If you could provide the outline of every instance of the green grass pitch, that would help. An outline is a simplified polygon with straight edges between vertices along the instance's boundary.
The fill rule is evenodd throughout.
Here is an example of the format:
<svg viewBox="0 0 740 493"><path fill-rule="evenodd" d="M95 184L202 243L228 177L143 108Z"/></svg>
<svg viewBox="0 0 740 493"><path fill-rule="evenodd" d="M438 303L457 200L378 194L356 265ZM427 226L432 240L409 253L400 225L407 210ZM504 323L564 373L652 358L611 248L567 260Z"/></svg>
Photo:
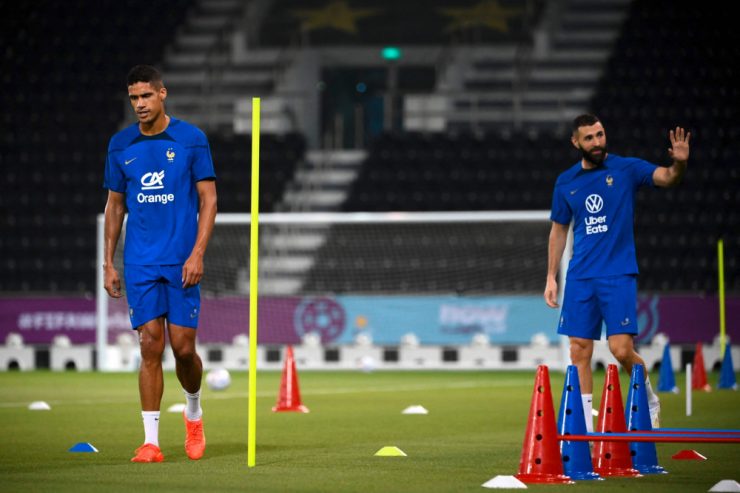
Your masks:
<svg viewBox="0 0 740 493"><path fill-rule="evenodd" d="M257 467L247 469L247 373L232 372L233 384L224 392L203 391L207 448L204 458L194 463L186 458L183 447L184 430L181 415L166 412L167 406L185 401L173 373L166 373L159 441L166 459L162 464L133 464L128 461L143 439L136 374L18 372L0 373L0 438L0 492L131 492L245 491L268 492L461 492L488 491L480 486L494 476L517 473L535 372L324 372L298 371L303 400L310 414L272 413L279 387L280 373L263 371L258 375ZM622 491L639 487L651 492L706 491L722 478L740 480L740 444L657 444L659 463L670 472L666 475L578 483L570 486L530 485L530 491ZM685 417L685 395L662 394L664 427L740 428L740 392L716 391L709 393L694 393L693 417ZM677 461L670 458L676 451L692 447L709 458L705 461ZM563 373L551 371L552 389L556 413L562 391ZM406 452L408 457L374 457L374 452L390 444ZM77 442L91 442L100 453L71 453L67 450ZM429 409L429 415L401 415L402 409L419 403ZM27 405L41 399L52 405L52 411L29 411ZM604 372L595 375L596 406L599 402ZM629 378L622 372L623 399Z"/></svg>

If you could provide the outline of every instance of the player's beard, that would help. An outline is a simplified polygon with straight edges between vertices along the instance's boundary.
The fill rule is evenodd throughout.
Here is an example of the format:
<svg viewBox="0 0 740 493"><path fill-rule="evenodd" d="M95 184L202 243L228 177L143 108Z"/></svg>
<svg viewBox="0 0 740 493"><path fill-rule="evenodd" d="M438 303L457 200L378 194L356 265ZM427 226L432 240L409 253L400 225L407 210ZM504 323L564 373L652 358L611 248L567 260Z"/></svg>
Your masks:
<svg viewBox="0 0 740 493"><path fill-rule="evenodd" d="M594 147L591 151L587 151L581 148L582 155L585 160L597 167L603 165L607 152L606 146L602 147ZM598 155L593 154L593 151L597 151L601 151Z"/></svg>

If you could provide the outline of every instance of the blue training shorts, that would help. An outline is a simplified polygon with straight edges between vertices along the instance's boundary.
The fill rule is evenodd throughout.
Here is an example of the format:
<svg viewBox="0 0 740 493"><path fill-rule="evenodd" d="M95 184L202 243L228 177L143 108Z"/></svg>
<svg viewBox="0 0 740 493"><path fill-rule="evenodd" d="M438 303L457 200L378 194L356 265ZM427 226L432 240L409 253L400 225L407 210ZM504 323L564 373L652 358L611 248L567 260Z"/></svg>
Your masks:
<svg viewBox="0 0 740 493"><path fill-rule="evenodd" d="M197 328L200 306L200 286L198 285L183 289L182 284L182 264L177 265L124 265L124 271L125 285L131 323L134 330L149 321L164 315L170 323L186 327Z"/></svg>
<svg viewBox="0 0 740 493"><path fill-rule="evenodd" d="M588 339L600 340L602 330L602 322L606 323L607 337L616 334L638 334L637 317L637 279L635 275L620 275L607 277L567 281L558 329L558 334Z"/></svg>

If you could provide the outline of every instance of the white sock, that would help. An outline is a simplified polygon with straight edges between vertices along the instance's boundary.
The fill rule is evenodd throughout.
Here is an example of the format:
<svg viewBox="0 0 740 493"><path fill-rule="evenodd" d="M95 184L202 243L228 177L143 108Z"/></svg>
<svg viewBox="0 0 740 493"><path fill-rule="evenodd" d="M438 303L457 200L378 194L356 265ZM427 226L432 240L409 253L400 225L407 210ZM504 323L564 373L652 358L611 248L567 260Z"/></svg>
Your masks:
<svg viewBox="0 0 740 493"><path fill-rule="evenodd" d="M160 411L142 411L141 413L144 425L145 437L144 443L150 443L158 447L159 446L158 439L158 432L160 415Z"/></svg>
<svg viewBox="0 0 740 493"><path fill-rule="evenodd" d="M658 397L653 390L650 382L649 377L646 377L645 386L649 403L653 403L659 401Z"/></svg>
<svg viewBox="0 0 740 493"><path fill-rule="evenodd" d="M584 415L586 423L586 428L588 433L593 433L594 429L593 424L593 415L592 411L593 407L592 402L592 394L582 394L582 399Z"/></svg>
<svg viewBox="0 0 740 493"><path fill-rule="evenodd" d="M185 411L187 419L193 421L200 419L202 415L202 409L200 405L200 397L201 393L200 389L195 393L189 393L183 389L186 399L186 409Z"/></svg>

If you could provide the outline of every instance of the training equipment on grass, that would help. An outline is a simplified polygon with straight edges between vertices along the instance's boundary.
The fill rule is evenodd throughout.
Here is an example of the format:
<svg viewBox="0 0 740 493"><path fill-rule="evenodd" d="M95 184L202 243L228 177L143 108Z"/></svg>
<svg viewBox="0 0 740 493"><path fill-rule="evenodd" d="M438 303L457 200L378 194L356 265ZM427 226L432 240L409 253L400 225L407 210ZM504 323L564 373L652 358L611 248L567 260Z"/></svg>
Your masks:
<svg viewBox="0 0 740 493"><path fill-rule="evenodd" d="M660 392L667 392L678 393L679 390L676 384L672 363L670 351L670 346L667 342L664 349L660 367L660 371L657 390Z"/></svg>
<svg viewBox="0 0 740 493"><path fill-rule="evenodd" d="M502 475L498 475L486 482L480 486L491 489L527 489L526 485L515 477L513 476Z"/></svg>
<svg viewBox="0 0 740 493"><path fill-rule="evenodd" d="M703 355L702 344L697 342L693 362L692 385L692 389L706 392L711 391L711 387L708 383L705 365Z"/></svg>
<svg viewBox="0 0 740 493"><path fill-rule="evenodd" d="M685 398L686 406L685 404L687 417L692 415L692 391L693 387L692 382L692 376L693 372L691 363L686 364L686 400Z"/></svg>
<svg viewBox="0 0 740 493"><path fill-rule="evenodd" d="M258 274L259 242L258 236L259 230L259 202L260 110L261 98L252 98L252 141L251 164L250 253L249 280L249 361L248 394L248 454L247 459L248 467L254 467L256 463L256 413L257 371L258 311Z"/></svg>
<svg viewBox="0 0 740 493"><path fill-rule="evenodd" d="M519 471L515 477L525 483L571 483L572 479L565 475L559 449L548 368L544 365L539 365L537 370L520 462Z"/></svg>
<svg viewBox="0 0 740 493"><path fill-rule="evenodd" d="M85 442L79 442L72 446L68 451L78 453L97 453L98 449L94 447L91 443Z"/></svg>
<svg viewBox="0 0 740 493"><path fill-rule="evenodd" d="M694 450L690 449L684 449L673 455L671 458L675 460L703 460L701 461L707 460L707 457Z"/></svg>
<svg viewBox="0 0 740 493"><path fill-rule="evenodd" d="M609 363L604 385L597 424L597 431L602 434L625 433L627 430L617 366ZM640 476L640 472L633 468L630 449L627 443L607 441L598 441L594 446L593 457L594 471L603 477L635 477Z"/></svg>
<svg viewBox="0 0 740 493"><path fill-rule="evenodd" d="M230 386L231 382L231 378L230 374L228 370L224 368L218 368L216 369L210 370L206 376L206 383L209 388L214 391L221 391L226 389Z"/></svg>
<svg viewBox="0 0 740 493"><path fill-rule="evenodd" d="M35 401L31 403L30 403L28 407L29 410L39 411L42 410L51 410L51 408L49 404L44 401Z"/></svg>
<svg viewBox="0 0 740 493"><path fill-rule="evenodd" d="M429 413L427 409L420 405L413 405L406 408L402 411L402 414L418 414L425 415Z"/></svg>
<svg viewBox="0 0 740 493"><path fill-rule="evenodd" d="M277 404L272 409L273 412L297 412L308 413L309 409L302 404L301 400L298 379L292 346L287 346L286 351L286 356L281 381L280 389Z"/></svg>
<svg viewBox="0 0 740 493"><path fill-rule="evenodd" d="M573 434L581 435L587 432L578 374L576 365L567 366L565 382L558 415L557 429L560 434L565 436ZM575 480L601 480L600 476L593 472L589 443L564 440L559 443L565 474ZM588 419L592 419L589 415Z"/></svg>
<svg viewBox="0 0 740 493"><path fill-rule="evenodd" d="M620 443L639 442L674 443L740 443L740 436L736 435L696 434L688 434L670 433L662 434L656 431L651 432L641 432L603 433L599 432L582 435L567 435L569 436L557 435L559 440L606 442Z"/></svg>
<svg viewBox="0 0 740 493"><path fill-rule="evenodd" d="M374 455L382 457L395 457L406 456L408 455L399 448L395 446L385 446L378 450Z"/></svg>
<svg viewBox="0 0 740 493"><path fill-rule="evenodd" d="M725 294L724 267L724 246L723 239L719 238L717 243L718 263L718 295L719 309L719 336L720 354L723 354L725 350L726 338L726 317Z"/></svg>
<svg viewBox="0 0 740 493"><path fill-rule="evenodd" d="M731 347L728 343L725 347L725 351L721 367L718 389L726 389L737 390L737 384L733 364L731 351Z"/></svg>
<svg viewBox="0 0 740 493"><path fill-rule="evenodd" d="M661 433L680 433L684 434L688 433L711 434L736 435L740 435L740 429L725 429L703 428L660 428L659 430L655 430Z"/></svg>
<svg viewBox="0 0 740 493"><path fill-rule="evenodd" d="M625 411L625 419L628 431L652 431L647 394L645 372L643 365L636 364L632 367L630 386ZM630 442L629 447L632 457L633 468L644 474L663 474L668 472L658 464L657 453L655 443L647 442Z"/></svg>
<svg viewBox="0 0 740 493"><path fill-rule="evenodd" d="M737 481L733 480L721 480L708 490L710 492L740 492L740 485Z"/></svg>

